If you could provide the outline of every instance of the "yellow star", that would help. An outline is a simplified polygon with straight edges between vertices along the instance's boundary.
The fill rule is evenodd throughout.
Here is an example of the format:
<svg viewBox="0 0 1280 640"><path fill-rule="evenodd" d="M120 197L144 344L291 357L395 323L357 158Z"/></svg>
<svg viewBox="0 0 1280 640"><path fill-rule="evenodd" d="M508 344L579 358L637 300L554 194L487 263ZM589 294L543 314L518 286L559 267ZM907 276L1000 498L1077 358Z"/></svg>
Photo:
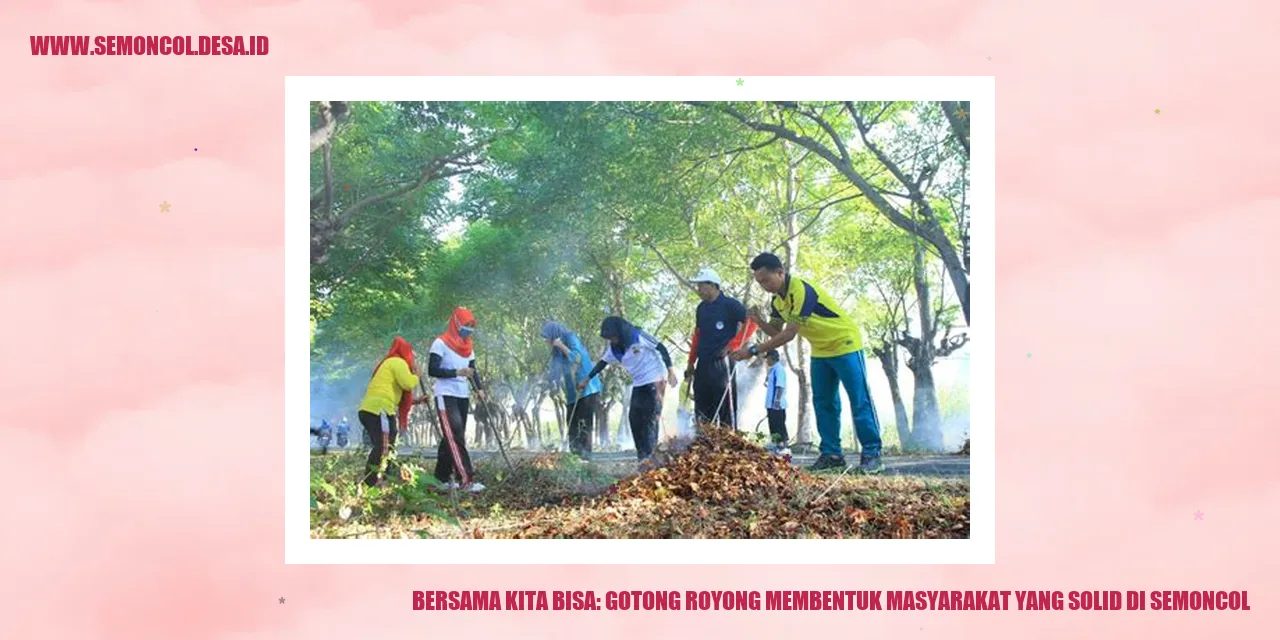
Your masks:
<svg viewBox="0 0 1280 640"><path fill-rule="evenodd" d="M965 119L967 115L967 114L963 108L959 108L956 115L961 119Z"/></svg>
<svg viewBox="0 0 1280 640"><path fill-rule="evenodd" d="M169 212L171 205L165 201L160 206L160 210L163 214Z"/></svg>

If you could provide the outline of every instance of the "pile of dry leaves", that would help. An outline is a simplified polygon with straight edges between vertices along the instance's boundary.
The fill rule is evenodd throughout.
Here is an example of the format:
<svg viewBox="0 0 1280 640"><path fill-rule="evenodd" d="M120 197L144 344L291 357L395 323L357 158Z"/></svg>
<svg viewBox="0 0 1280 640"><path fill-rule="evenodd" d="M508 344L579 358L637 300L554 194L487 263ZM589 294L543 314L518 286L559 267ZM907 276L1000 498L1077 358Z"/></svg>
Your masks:
<svg viewBox="0 0 1280 640"><path fill-rule="evenodd" d="M672 450L660 453L655 467L622 481L596 497L567 498L557 505L540 507L525 513L519 525L488 533L493 537L550 538L967 538L969 534L969 508L968 483L961 481L928 481L898 477L823 476L806 474L727 429L706 426L692 443L677 443Z"/></svg>

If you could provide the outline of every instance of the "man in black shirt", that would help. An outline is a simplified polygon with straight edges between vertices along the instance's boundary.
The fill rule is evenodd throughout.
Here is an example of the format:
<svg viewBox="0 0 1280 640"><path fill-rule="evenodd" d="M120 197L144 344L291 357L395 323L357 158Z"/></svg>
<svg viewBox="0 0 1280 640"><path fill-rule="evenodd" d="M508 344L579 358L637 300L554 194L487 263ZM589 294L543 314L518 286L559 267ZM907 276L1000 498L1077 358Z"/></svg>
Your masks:
<svg viewBox="0 0 1280 640"><path fill-rule="evenodd" d="M742 303L722 293L719 275L712 269L704 268L691 280L697 287L701 301L696 310L696 324L692 340L686 378L692 377L692 386L696 415L699 422L716 422L736 429L737 399L733 388L732 363L726 357L736 342L735 338L748 320L746 310Z"/></svg>

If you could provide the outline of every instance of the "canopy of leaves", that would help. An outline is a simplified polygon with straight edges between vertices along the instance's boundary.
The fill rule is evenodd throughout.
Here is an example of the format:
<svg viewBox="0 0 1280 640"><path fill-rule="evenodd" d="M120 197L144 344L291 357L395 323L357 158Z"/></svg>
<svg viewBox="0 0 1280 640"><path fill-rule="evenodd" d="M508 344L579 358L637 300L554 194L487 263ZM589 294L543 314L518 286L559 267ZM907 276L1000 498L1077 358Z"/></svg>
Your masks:
<svg viewBox="0 0 1280 640"><path fill-rule="evenodd" d="M760 251L776 251L831 291L863 322L865 333L891 342L908 328L914 300L913 253L918 245L927 252L928 282L946 295L941 321L963 324L954 278L962 276L967 301L967 274L947 257L967 241L967 124L957 130L955 112L938 103L353 103L327 144L312 153L312 340L313 382L353 403L374 364L397 333L423 349L442 331L453 307L466 306L478 316L482 374L492 379L525 380L539 376L549 354L537 331L548 318L567 323L596 351L598 322L609 313L621 314L679 349L686 345L698 300L686 278L704 266L718 270L728 293L754 305L766 300L746 265Z"/></svg>

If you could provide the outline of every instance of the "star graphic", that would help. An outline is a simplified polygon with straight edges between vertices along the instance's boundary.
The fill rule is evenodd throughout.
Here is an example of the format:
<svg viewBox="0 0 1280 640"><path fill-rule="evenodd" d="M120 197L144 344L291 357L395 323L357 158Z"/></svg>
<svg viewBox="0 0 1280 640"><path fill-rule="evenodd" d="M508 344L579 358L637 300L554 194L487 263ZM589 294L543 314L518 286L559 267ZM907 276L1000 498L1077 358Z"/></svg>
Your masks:
<svg viewBox="0 0 1280 640"><path fill-rule="evenodd" d="M744 82L745 81L741 78L739 78L736 80L736 84L739 86L743 86Z"/></svg>
<svg viewBox="0 0 1280 640"><path fill-rule="evenodd" d="M285 598L284 597L280 597L279 599L279 603L282 604L286 603L285 602Z"/></svg>
<svg viewBox="0 0 1280 640"><path fill-rule="evenodd" d="M1195 519L1198 520L1203 520L1204 515L1201 511L1197 510L1194 515Z"/></svg>
<svg viewBox="0 0 1280 640"><path fill-rule="evenodd" d="M1027 353L1027 357L1030 358L1031 358L1031 354L1029 353Z"/></svg>
<svg viewBox="0 0 1280 640"><path fill-rule="evenodd" d="M1160 109L1155 109L1155 114L1159 115L1160 113Z"/></svg>
<svg viewBox="0 0 1280 640"><path fill-rule="evenodd" d="M968 114L966 112L963 108L959 108L957 111L957 118L958 116L962 120L966 118Z"/></svg>
<svg viewBox="0 0 1280 640"><path fill-rule="evenodd" d="M163 214L169 212L171 205L165 201L160 206L160 210Z"/></svg>
<svg viewBox="0 0 1280 640"><path fill-rule="evenodd" d="M987 60L990 61L992 60L991 56L987 56Z"/></svg>

